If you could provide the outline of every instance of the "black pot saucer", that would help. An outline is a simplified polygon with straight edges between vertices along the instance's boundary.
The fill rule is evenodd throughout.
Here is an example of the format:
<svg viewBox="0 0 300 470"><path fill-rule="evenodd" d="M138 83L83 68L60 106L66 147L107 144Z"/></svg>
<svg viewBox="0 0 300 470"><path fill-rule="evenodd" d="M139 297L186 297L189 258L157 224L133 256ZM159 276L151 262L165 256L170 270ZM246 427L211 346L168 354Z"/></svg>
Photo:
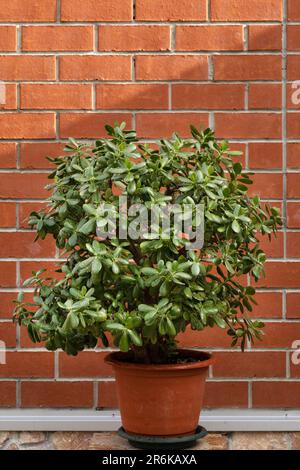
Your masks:
<svg viewBox="0 0 300 470"><path fill-rule="evenodd" d="M118 435L123 438L127 439L132 446L139 449L150 450L163 449L167 450L176 449L186 449L191 447L195 445L196 441L204 437L208 434L207 430L203 426L198 426L193 434L184 435L180 436L170 436L166 437L162 436L151 436L134 434L126 432L123 427L119 428Z"/></svg>

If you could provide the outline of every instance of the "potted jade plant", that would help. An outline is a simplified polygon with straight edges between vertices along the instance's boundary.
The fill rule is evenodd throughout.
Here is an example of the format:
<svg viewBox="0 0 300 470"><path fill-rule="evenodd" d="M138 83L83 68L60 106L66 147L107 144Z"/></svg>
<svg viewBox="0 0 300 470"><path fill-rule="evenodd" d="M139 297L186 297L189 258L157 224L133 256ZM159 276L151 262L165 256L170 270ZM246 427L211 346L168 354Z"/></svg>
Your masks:
<svg viewBox="0 0 300 470"><path fill-rule="evenodd" d="M14 320L27 327L32 342L44 342L48 350L63 349L67 354L75 355L86 348L95 348L97 344L119 348L106 356L115 373L123 427L128 434L151 436L180 436L194 433L197 428L208 368L213 359L210 353L177 348L176 337L188 329L200 331L214 327L221 328L235 346L238 342L243 350L247 342L261 337L263 323L249 318L254 301L255 287L245 285L245 275L255 281L261 276L266 257L259 244L260 235L272 236L281 224L279 209L260 204L259 196L248 196L248 187L253 182L237 160L240 152L230 151L227 142L217 142L211 129L200 131L191 126L191 139L182 139L175 133L170 140L162 140L155 145L138 143L135 132L126 130L124 124L106 127L109 137L97 140L93 145L70 140L65 149L66 156L51 159L56 168L49 177L53 182L47 187L51 191L47 209L30 214L29 224L37 230L37 238L53 237L62 253L57 279L38 271L23 285L34 290L33 302L24 302L22 293L18 297ZM179 229L178 222L185 223L185 228ZM189 213L180 210L189 207Z"/></svg>

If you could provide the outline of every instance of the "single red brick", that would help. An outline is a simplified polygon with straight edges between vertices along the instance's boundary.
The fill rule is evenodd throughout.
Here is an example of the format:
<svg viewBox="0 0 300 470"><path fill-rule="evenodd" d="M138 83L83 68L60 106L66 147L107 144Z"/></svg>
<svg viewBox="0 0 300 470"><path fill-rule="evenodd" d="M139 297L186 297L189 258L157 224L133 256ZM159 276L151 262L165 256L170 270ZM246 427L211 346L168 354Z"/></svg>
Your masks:
<svg viewBox="0 0 300 470"><path fill-rule="evenodd" d="M269 113L216 113L215 118L215 129L218 137L229 138L254 138L258 139L271 138L281 138L282 131L281 128L281 114Z"/></svg>
<svg viewBox="0 0 300 470"><path fill-rule="evenodd" d="M98 138L107 136L107 132L103 127L107 124L113 125L116 122L120 123L125 120L129 129L132 125L132 115L128 113L60 113L60 136L63 138L73 137L78 138Z"/></svg>
<svg viewBox="0 0 300 470"><path fill-rule="evenodd" d="M16 166L16 143L1 143L0 141L0 167L3 168L15 168Z"/></svg>
<svg viewBox="0 0 300 470"><path fill-rule="evenodd" d="M300 239L300 233L298 232L289 232L291 233L287 233L287 256L291 258L299 258L300 256L300 243L299 245Z"/></svg>
<svg viewBox="0 0 300 470"><path fill-rule="evenodd" d="M257 284L257 287L280 288L300 288L300 262L267 262L265 266L266 277L261 277Z"/></svg>
<svg viewBox="0 0 300 470"><path fill-rule="evenodd" d="M33 382L21 381L21 407L26 408L46 407L63 408L91 408L93 405L93 382L73 381L64 382L36 381ZM40 353L33 353L34 355L38 355Z"/></svg>
<svg viewBox="0 0 300 470"><path fill-rule="evenodd" d="M0 264L0 286L1 288L10 287L15 287L16 283L16 264L15 262L7 261L1 261Z"/></svg>
<svg viewBox="0 0 300 470"><path fill-rule="evenodd" d="M21 84L21 109L92 109L92 85L88 84Z"/></svg>
<svg viewBox="0 0 300 470"><path fill-rule="evenodd" d="M16 405L16 382L10 381L0 381L0 407L15 407Z"/></svg>
<svg viewBox="0 0 300 470"><path fill-rule="evenodd" d="M300 354L299 353L299 339L297 339L296 341L295 339L295 344L291 346L293 346L294 351L290 353L290 374L292 378L300 378L300 367L298 362ZM295 358L297 362L296 364L295 362Z"/></svg>
<svg viewBox="0 0 300 470"><path fill-rule="evenodd" d="M177 1L171 0L136 0L136 20L141 21L199 21L207 19L207 15L206 0L181 0Z"/></svg>
<svg viewBox="0 0 300 470"><path fill-rule="evenodd" d="M22 325L20 328L19 338L20 348L24 349L28 348L32 349L43 348L45 347L45 342L41 342L33 343L29 336L28 331L26 327ZM32 307L29 309L33 311L33 312L37 310L37 308Z"/></svg>
<svg viewBox="0 0 300 470"><path fill-rule="evenodd" d="M293 113L287 113L287 130L288 138L300 138L300 113L295 112Z"/></svg>
<svg viewBox="0 0 300 470"><path fill-rule="evenodd" d="M249 164L250 168L263 169L277 169L282 167L282 144L276 143L271 143L266 142L262 143L249 143Z"/></svg>
<svg viewBox="0 0 300 470"><path fill-rule="evenodd" d="M16 226L16 204L13 202L1 202L0 205L0 227L5 228L12 228Z"/></svg>
<svg viewBox="0 0 300 470"><path fill-rule="evenodd" d="M0 51L3 52L1 51L9 52L16 51L17 44L17 40L16 27L14 26L0 26Z"/></svg>
<svg viewBox="0 0 300 470"><path fill-rule="evenodd" d="M143 25L132 25L128 26L99 26L99 51L162 51L170 49L170 30L169 26Z"/></svg>
<svg viewBox="0 0 300 470"><path fill-rule="evenodd" d="M113 409L118 408L118 401L117 394L116 385L115 381L100 381L98 387L98 391L99 399L98 406L101 408L109 408Z"/></svg>
<svg viewBox="0 0 300 470"><path fill-rule="evenodd" d="M249 25L249 50L281 50L282 46L282 25Z"/></svg>
<svg viewBox="0 0 300 470"><path fill-rule="evenodd" d="M282 318L282 294L279 292L271 292L265 291L267 292L256 292L255 299L258 305L252 304L254 310L250 314L251 317L258 318Z"/></svg>
<svg viewBox="0 0 300 470"><path fill-rule="evenodd" d="M0 341L4 342L6 348L12 348L16 347L16 325L12 323L11 319L9 322L1 322L0 325Z"/></svg>
<svg viewBox="0 0 300 470"><path fill-rule="evenodd" d="M22 51L89 51L93 50L93 26L24 26L22 30Z"/></svg>
<svg viewBox="0 0 300 470"><path fill-rule="evenodd" d="M293 21L299 21L300 19L300 5L298 1L292 0L288 0L288 20Z"/></svg>
<svg viewBox="0 0 300 470"><path fill-rule="evenodd" d="M1 139L26 139L49 138L55 137L55 113L15 113L3 114L3 112L0 116Z"/></svg>
<svg viewBox="0 0 300 470"><path fill-rule="evenodd" d="M213 21L277 21L282 20L283 12L281 0L269 0L265 2L262 9L261 0L211 0L211 17Z"/></svg>
<svg viewBox="0 0 300 470"><path fill-rule="evenodd" d="M60 353L59 359L60 369L60 377L91 377L114 376L111 366L110 366L104 362L104 358L108 353L105 352L87 351L81 353L76 357L68 355L64 353Z"/></svg>
<svg viewBox="0 0 300 470"><path fill-rule="evenodd" d="M46 204L41 202L23 202L19 204L19 224L20 228L26 229L31 227L28 224L28 220L31 212L35 211L36 212L40 211L40 210L45 208L46 210Z"/></svg>
<svg viewBox="0 0 300 470"><path fill-rule="evenodd" d="M300 197L300 174L298 173L289 173L287 176L287 197L292 199Z"/></svg>
<svg viewBox="0 0 300 470"><path fill-rule="evenodd" d="M0 84L0 109L9 110L13 110L17 109L17 85L15 84Z"/></svg>
<svg viewBox="0 0 300 470"><path fill-rule="evenodd" d="M9 22L51 22L56 20L56 0L43 0L43 2L38 2L35 0L9 0L9 2L6 0L0 0L0 21Z"/></svg>
<svg viewBox="0 0 300 470"><path fill-rule="evenodd" d="M244 107L245 86L241 84L175 84L172 88L172 105L173 109L243 109Z"/></svg>
<svg viewBox="0 0 300 470"><path fill-rule="evenodd" d="M258 234L257 237L260 243L260 248L264 251L267 256L268 259L273 258L279 258L283 257L284 253L284 239L283 232L278 232L275 234L277 235L272 238L271 243L268 237L269 236Z"/></svg>
<svg viewBox="0 0 300 470"><path fill-rule="evenodd" d="M248 407L248 382L239 382L231 381L219 382L221 381L215 382L210 380L206 383L204 399L204 408L221 408L244 407Z"/></svg>
<svg viewBox="0 0 300 470"><path fill-rule="evenodd" d="M32 272L34 271L36 272L42 269L47 269L43 274L41 274L41 278L45 278L50 276L55 278L60 279L65 276L61 273L56 272L59 268L60 264L58 259L57 261L20 261L20 282L21 284L27 279L32 276Z"/></svg>
<svg viewBox="0 0 300 470"><path fill-rule="evenodd" d="M49 192L44 189L47 183L49 185L49 180L47 179L47 175L43 173L40 174L36 173L32 174L28 173L2 173L0 176L0 197L5 198L39 199L44 197L49 196Z"/></svg>
<svg viewBox="0 0 300 470"><path fill-rule="evenodd" d="M122 0L122 2L116 2L109 0L85 0L83 3L82 0L61 0L61 21L93 21L91 22L99 21L131 21L132 17L132 0Z"/></svg>
<svg viewBox="0 0 300 470"><path fill-rule="evenodd" d="M299 319L300 317L300 293L296 292L288 292L286 296L286 312L287 318L292 319Z"/></svg>
<svg viewBox="0 0 300 470"><path fill-rule="evenodd" d="M181 347L194 348L194 347L217 348L230 348L232 338L228 336L224 330L216 327L217 328L207 328L202 331L196 331L189 328L184 333L180 333L177 338Z"/></svg>
<svg viewBox="0 0 300 470"><path fill-rule="evenodd" d="M0 318L3 319L10 319L12 318L12 314L15 306L13 302L17 297L17 293L15 292L0 292Z"/></svg>
<svg viewBox="0 0 300 470"><path fill-rule="evenodd" d="M273 55L242 55L238 56L234 55L222 55L218 56L214 56L214 67L215 71L214 76L215 80L281 80L282 72L282 60L281 56Z"/></svg>
<svg viewBox="0 0 300 470"><path fill-rule="evenodd" d="M242 155L240 155L232 156L234 162L238 162L241 163L243 168L245 168L246 164L245 160L246 150L246 144L237 142L229 142L229 146L230 150L242 152Z"/></svg>
<svg viewBox="0 0 300 470"><path fill-rule="evenodd" d="M249 191L250 195L257 195L265 199L282 199L283 191L283 178L281 173L258 173L251 177L253 184L249 187ZM266 186L266 181L269 183Z"/></svg>
<svg viewBox="0 0 300 470"><path fill-rule="evenodd" d="M164 84L100 84L96 86L97 100L96 105L98 109L168 109L168 85Z"/></svg>
<svg viewBox="0 0 300 470"><path fill-rule="evenodd" d="M282 86L279 84L253 84L252 82L249 86L249 109L281 109L282 105Z"/></svg>
<svg viewBox="0 0 300 470"><path fill-rule="evenodd" d="M53 353L47 352L37 352L39 353L21 351L15 352L7 351L6 356L6 364L2 364L0 368L0 377L14 377L18 378L27 377L53 377L54 371L54 357Z"/></svg>
<svg viewBox="0 0 300 470"><path fill-rule="evenodd" d="M131 56L97 55L99 56L92 55L66 55L60 57L60 80L131 80Z"/></svg>
<svg viewBox="0 0 300 470"><path fill-rule="evenodd" d="M278 322L270 323L269 322L265 324L264 331L263 329L264 334L261 341L256 341L254 344L254 348L290 348L295 338L300 338L300 323L290 322L291 323L283 322Z"/></svg>
<svg viewBox="0 0 300 470"><path fill-rule="evenodd" d="M46 157L56 157L60 156L64 154L63 150L66 144L54 142L48 143L21 143L20 148L20 160L21 168L30 169L44 169L53 168L53 164L48 161Z"/></svg>
<svg viewBox="0 0 300 470"><path fill-rule="evenodd" d="M287 166L290 168L299 168L300 166L300 143L288 143L287 148Z"/></svg>
<svg viewBox="0 0 300 470"><path fill-rule="evenodd" d="M288 202L287 205L287 227L290 228L300 228L300 203L298 202Z"/></svg>
<svg viewBox="0 0 300 470"><path fill-rule="evenodd" d="M176 31L176 50L183 51L194 51L201 50L210 51L243 50L243 31L242 26L209 26L202 25L198 26L177 26Z"/></svg>
<svg viewBox="0 0 300 470"><path fill-rule="evenodd" d="M287 28L287 49L290 51L296 51L300 50L300 25L288 25Z"/></svg>
<svg viewBox="0 0 300 470"><path fill-rule="evenodd" d="M299 79L300 69L300 65L299 56L297 55L288 55L287 60L287 79L290 80L294 80L298 81Z"/></svg>
<svg viewBox="0 0 300 470"><path fill-rule="evenodd" d="M55 61L55 57L51 56L27 55L11 55L3 56L0 56L0 80L8 80L12 81L27 80L44 80L46 81L55 79L55 72L56 66Z"/></svg>
<svg viewBox="0 0 300 470"><path fill-rule="evenodd" d="M39 240L34 243L35 234L31 232L2 232L0 235L0 257L15 258L30 258L51 257L55 257L55 245L53 240L48 237L46 240Z"/></svg>
<svg viewBox="0 0 300 470"><path fill-rule="evenodd" d="M208 79L208 57L204 55L144 55L146 56L141 55L136 57L136 80L204 80Z"/></svg>
<svg viewBox="0 0 300 470"><path fill-rule="evenodd" d="M190 136L190 125L192 124L197 127L202 126L206 128L209 124L209 115L205 113L142 113L136 115L136 127L139 137L152 138L164 138L170 137L173 133L175 131L184 138Z"/></svg>
<svg viewBox="0 0 300 470"><path fill-rule="evenodd" d="M285 377L286 373L286 354L282 352L223 352L221 353L214 353L216 360L215 364L213 366L213 377L247 377L251 378L256 377Z"/></svg>
<svg viewBox="0 0 300 470"><path fill-rule="evenodd" d="M254 408L298 408L300 405L300 382L285 381L281 382L273 381L270 382L264 381L260 382L253 382L252 399Z"/></svg>
<svg viewBox="0 0 300 470"><path fill-rule="evenodd" d="M287 108L290 109L299 109L300 105L300 82L296 81L296 83L288 84L286 86L286 98Z"/></svg>

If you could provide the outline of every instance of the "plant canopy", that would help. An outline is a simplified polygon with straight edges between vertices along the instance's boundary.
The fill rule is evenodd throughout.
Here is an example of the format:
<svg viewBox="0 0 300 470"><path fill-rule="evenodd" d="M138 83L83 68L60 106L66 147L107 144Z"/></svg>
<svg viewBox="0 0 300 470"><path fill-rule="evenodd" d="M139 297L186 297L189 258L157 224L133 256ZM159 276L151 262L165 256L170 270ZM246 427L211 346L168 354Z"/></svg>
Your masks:
<svg viewBox="0 0 300 470"><path fill-rule="evenodd" d="M264 323L250 318L255 291L253 284L262 275L266 255L260 247L261 234L270 237L281 224L279 210L261 203L259 197L247 195L252 175L243 171L238 159L240 152L230 151L227 141L218 142L211 129L199 130L191 125L191 138L183 139L174 133L170 140L162 140L155 145L139 143L135 131L128 131L123 124L105 127L110 137L97 140L93 143L79 143L71 138L65 149L66 155L51 160L56 168L49 176L53 183L46 187L51 191L46 210L31 213L29 223L36 230L39 240L51 235L62 253L57 269L57 276L48 276L42 269L24 283L25 287L34 291L32 302L25 302L21 292L18 298L13 319L27 327L30 338L35 342L43 341L49 350L62 349L73 356L85 348L94 348L100 339L105 347L112 335L116 346L125 352L130 350L135 362L158 363L169 361L176 348L176 336L188 328L200 331L214 326L224 329L231 338L233 346L239 343L243 350L247 342L260 337ZM205 224L203 247L196 250L189 250L185 236L169 229L172 236L166 238L161 230L156 239L133 238L121 239L117 237L102 239L96 230L104 226L101 203L107 203L118 212L119 194L127 197L128 205L141 204L149 208L155 204L203 205ZM121 222L117 215L117 226Z"/></svg>

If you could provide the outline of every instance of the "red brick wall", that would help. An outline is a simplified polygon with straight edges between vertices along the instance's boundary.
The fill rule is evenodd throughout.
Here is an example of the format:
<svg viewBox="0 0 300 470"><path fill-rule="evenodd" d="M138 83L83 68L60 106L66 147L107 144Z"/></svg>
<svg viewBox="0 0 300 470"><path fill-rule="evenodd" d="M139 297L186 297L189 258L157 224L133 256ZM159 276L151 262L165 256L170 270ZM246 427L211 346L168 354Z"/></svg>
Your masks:
<svg viewBox="0 0 300 470"><path fill-rule="evenodd" d="M40 207L46 194L44 189L48 168L47 155L58 155L67 137L87 139L104 135L103 124L125 119L129 127L135 127L141 137L149 140L170 135L174 129L186 137L189 124L213 126L219 138L228 138L236 149L243 149L246 168L257 170L253 192L283 208L286 225L272 246L264 245L269 255L266 279L259 283L258 306L252 316L265 319L267 324L265 340L243 354L236 350L230 351L228 338L218 329L185 335L180 342L189 346L215 349L218 361L211 371L206 396L206 405L212 407L300 407L300 366L292 365L289 358L292 342L300 338L300 131L299 104L292 104L292 81L300 78L300 2L276 0L77 0L0 0L0 79L6 83L6 103L0 106L0 224L0 337L8 346L7 365L0 365L0 406L41 407L115 407L115 391L110 369L103 362L104 352L100 350L81 353L76 359L59 352L54 354L33 346L22 331L11 323L12 301L17 289L32 270L45 265L51 269L56 253L53 240L33 244L34 235L27 228L26 219L30 210Z"/></svg>

